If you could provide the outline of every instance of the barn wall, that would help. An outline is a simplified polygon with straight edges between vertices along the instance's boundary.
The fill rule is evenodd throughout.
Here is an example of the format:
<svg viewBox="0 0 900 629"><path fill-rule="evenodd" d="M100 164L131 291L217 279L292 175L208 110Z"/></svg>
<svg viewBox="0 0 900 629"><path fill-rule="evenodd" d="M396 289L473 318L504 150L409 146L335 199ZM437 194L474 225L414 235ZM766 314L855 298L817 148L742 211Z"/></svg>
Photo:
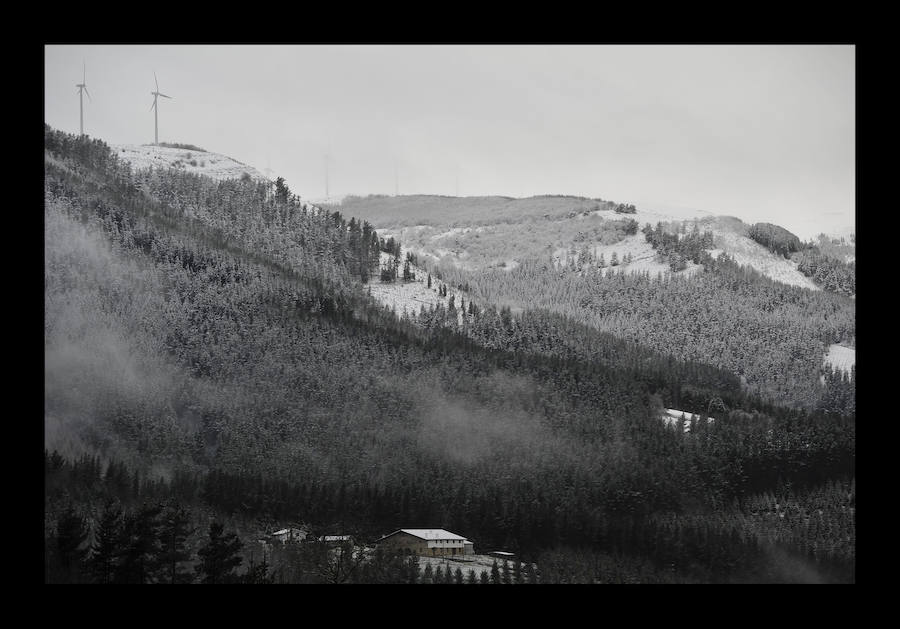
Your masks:
<svg viewBox="0 0 900 629"><path fill-rule="evenodd" d="M404 533L399 533L384 540L381 544L386 548L400 550L408 550L413 553L423 556L444 556L461 555L465 553L462 545L455 547L439 547L429 548L427 541L417 537Z"/></svg>

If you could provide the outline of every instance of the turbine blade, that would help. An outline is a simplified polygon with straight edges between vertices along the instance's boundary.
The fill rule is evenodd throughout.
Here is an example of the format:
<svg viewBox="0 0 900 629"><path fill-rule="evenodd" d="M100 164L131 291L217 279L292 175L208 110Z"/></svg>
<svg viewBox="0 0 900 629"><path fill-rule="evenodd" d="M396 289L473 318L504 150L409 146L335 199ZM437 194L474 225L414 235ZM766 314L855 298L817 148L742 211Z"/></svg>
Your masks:
<svg viewBox="0 0 900 629"><path fill-rule="evenodd" d="M158 82L155 71L154 72L154 77L156 85L156 90L159 91L158 86Z"/></svg>
<svg viewBox="0 0 900 629"><path fill-rule="evenodd" d="M90 101L92 102L92 99L90 95L88 90L87 89L85 85L84 90L85 92L88 96Z"/></svg>
<svg viewBox="0 0 900 629"><path fill-rule="evenodd" d="M152 110L156 105L156 100L154 97L153 103L151 105L150 110Z"/></svg>
<svg viewBox="0 0 900 629"><path fill-rule="evenodd" d="M83 60L83 83L86 83L86 65Z"/></svg>
<svg viewBox="0 0 900 629"><path fill-rule="evenodd" d="M167 98L172 99L173 97L165 95L166 94L159 93L159 97L160 96Z"/></svg>

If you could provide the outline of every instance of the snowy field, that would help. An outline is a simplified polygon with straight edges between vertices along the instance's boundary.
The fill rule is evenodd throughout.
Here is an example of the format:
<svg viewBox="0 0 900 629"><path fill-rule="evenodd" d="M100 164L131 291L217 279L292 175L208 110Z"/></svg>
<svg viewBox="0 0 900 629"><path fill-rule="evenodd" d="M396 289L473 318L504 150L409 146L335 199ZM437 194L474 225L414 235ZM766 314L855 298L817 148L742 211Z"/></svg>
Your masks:
<svg viewBox="0 0 900 629"><path fill-rule="evenodd" d="M683 417L685 422L684 427L684 433L690 433L690 423L691 413L677 409L671 409L667 408L662 416L663 421L670 426L675 426ZM712 417L708 417L708 422L712 423L716 420Z"/></svg>
<svg viewBox="0 0 900 629"><path fill-rule="evenodd" d="M824 364L830 364L839 369L849 372L855 364L855 349L846 347L838 344L832 344L829 347L823 361Z"/></svg>
<svg viewBox="0 0 900 629"><path fill-rule="evenodd" d="M149 145L110 145L119 158L129 162L134 169L159 168L173 168L187 172L205 175L217 180L241 178L245 173L256 180L268 180L265 176L254 168L224 155L209 152Z"/></svg>
<svg viewBox="0 0 900 629"><path fill-rule="evenodd" d="M439 565L443 573L449 568L454 574L456 569L460 568L464 580L468 578L469 572L474 572L476 580L480 579L480 574L483 570L490 575L494 561L496 561L502 576L503 560L487 555L460 555L448 557L429 557L419 556L420 575L429 563L434 571ZM511 574L513 569L513 562L509 561L509 566Z"/></svg>

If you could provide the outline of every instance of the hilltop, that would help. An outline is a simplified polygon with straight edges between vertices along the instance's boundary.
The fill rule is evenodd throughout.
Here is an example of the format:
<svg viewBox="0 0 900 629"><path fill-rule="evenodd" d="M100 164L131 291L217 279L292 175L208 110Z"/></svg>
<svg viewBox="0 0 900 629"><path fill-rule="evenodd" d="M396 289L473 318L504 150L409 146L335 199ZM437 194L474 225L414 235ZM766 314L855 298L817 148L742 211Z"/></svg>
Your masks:
<svg viewBox="0 0 900 629"><path fill-rule="evenodd" d="M185 172L204 175L217 180L238 179L246 175L258 181L267 181L266 177L256 169L235 159L222 154L203 150L198 147L190 148L156 145L118 145L114 144L109 146L118 157L131 164L132 168L139 169L152 168L173 168Z"/></svg>

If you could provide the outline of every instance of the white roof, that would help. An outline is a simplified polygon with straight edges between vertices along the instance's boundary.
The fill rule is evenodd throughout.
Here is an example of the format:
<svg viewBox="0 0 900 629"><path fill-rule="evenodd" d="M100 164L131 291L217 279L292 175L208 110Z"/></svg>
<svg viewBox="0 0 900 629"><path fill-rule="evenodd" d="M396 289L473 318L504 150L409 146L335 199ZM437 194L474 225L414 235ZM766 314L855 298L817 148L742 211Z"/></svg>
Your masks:
<svg viewBox="0 0 900 629"><path fill-rule="evenodd" d="M290 529L285 528L274 532L273 535L286 535L292 533L306 533L301 529L294 528Z"/></svg>
<svg viewBox="0 0 900 629"><path fill-rule="evenodd" d="M454 534L443 529L401 529L385 537L395 534L399 532L403 532L426 540L449 540L468 541L464 537Z"/></svg>

